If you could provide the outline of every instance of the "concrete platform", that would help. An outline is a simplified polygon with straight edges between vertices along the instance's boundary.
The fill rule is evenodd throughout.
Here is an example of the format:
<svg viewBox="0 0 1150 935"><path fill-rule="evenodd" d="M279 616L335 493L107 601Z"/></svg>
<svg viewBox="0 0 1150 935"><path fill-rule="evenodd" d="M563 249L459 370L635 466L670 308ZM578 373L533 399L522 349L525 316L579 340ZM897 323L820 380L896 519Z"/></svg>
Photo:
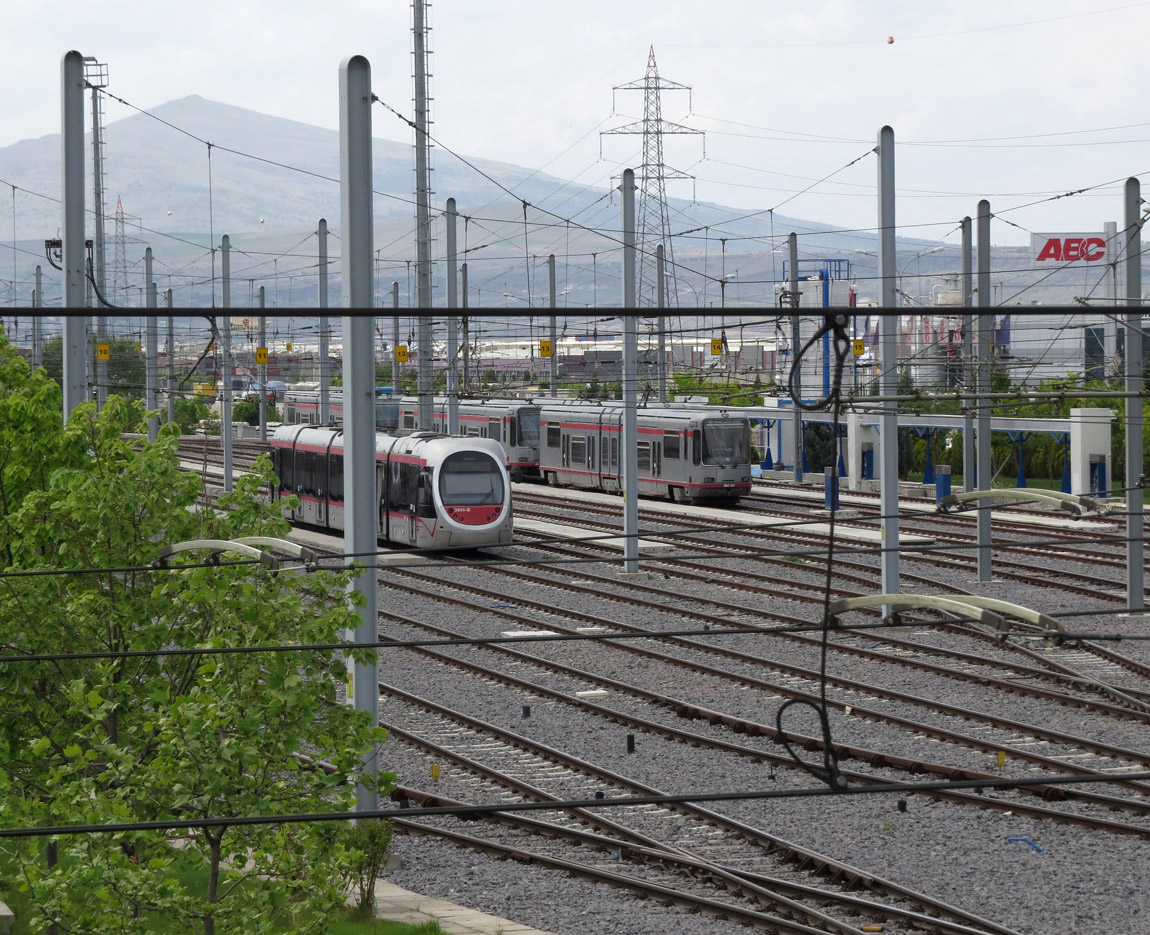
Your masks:
<svg viewBox="0 0 1150 935"><path fill-rule="evenodd" d="M825 535L829 534L829 524L804 522L784 517L770 517L746 513L740 514L737 508L704 506L691 504L673 504L666 502L665 507L689 516L750 527L793 527L797 530ZM619 505L623 502L618 495L575 489L532 486L531 492L539 495L580 500L587 502ZM836 523L836 538L872 543L882 542L881 530L862 527L853 527L846 523ZM904 533L900 535L900 545L922 547L935 543L932 537ZM530 521L516 518L515 522L517 527L529 528ZM647 543L648 547L658 543ZM645 544L641 539L640 548ZM583 531L585 537L589 531Z"/></svg>
<svg viewBox="0 0 1150 935"><path fill-rule="evenodd" d="M602 538L602 533L592 529L564 523L557 523L529 519L516 516L514 520L515 531L528 531L550 537L577 540L591 540L598 545L620 550L624 549L625 539L618 537ZM638 545L639 549L661 549L674 548L673 544L640 538Z"/></svg>
<svg viewBox="0 0 1150 935"><path fill-rule="evenodd" d="M435 921L448 935L552 935L550 933L438 899L424 896L383 881L377 881L375 889L377 918L417 925Z"/></svg>

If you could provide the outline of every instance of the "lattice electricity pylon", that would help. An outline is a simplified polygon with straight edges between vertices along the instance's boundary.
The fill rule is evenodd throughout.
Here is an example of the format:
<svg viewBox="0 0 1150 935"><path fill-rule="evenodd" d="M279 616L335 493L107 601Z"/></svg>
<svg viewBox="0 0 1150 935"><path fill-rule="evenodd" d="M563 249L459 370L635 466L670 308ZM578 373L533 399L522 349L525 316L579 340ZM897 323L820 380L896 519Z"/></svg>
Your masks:
<svg viewBox="0 0 1150 935"><path fill-rule="evenodd" d="M129 224L139 230L141 221L140 217L126 214L123 208L121 196L117 196L117 201L114 213L114 233L113 237L114 255L112 274L111 294L106 296L113 305L126 306L130 304L129 297L130 290L129 273L126 251L127 244L145 244L144 240L128 235L127 230Z"/></svg>
<svg viewBox="0 0 1150 935"><path fill-rule="evenodd" d="M702 131L663 120L661 114L661 90L692 90L689 86L660 78L652 45L644 78L614 87L613 92L619 90L644 90L644 116L642 121L605 131L601 135L643 135L643 161L636 175L640 182L637 235L639 249L636 298L639 307L654 307L658 305L658 287L656 271L656 250L660 244L664 249L664 294L666 307L678 307L677 278L670 235L665 183L667 179L691 179L695 177L664 165L663 138L664 134L687 135L704 135Z"/></svg>

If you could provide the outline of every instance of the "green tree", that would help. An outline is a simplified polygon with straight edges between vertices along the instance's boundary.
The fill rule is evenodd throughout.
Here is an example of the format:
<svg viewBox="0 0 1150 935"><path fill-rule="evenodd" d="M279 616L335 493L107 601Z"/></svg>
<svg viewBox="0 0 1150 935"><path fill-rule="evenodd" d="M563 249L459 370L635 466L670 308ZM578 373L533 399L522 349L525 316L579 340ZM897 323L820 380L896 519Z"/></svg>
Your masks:
<svg viewBox="0 0 1150 935"><path fill-rule="evenodd" d="M37 839L9 839L2 848L35 912L32 929L72 933L144 932L151 912L163 912L183 930L207 935L270 932L288 913L309 931L323 931L328 914L341 903L353 858L339 827L317 823L240 826L226 822L233 817L349 809L363 757L383 736L358 712L336 702L347 664L343 652L295 652L171 655L172 650L333 642L358 621L347 587L350 572L277 572L258 563L202 566L203 553L176 570L148 569L163 542L287 533L286 523L258 494L272 476L266 459L212 510L196 506L200 480L178 469L175 426L164 426L155 444L123 434L140 428L136 411L116 396L98 413L86 403L62 424L60 386L26 364L0 336L0 554L7 574L0 582L0 638L4 655L95 653L95 657L0 663L0 763L0 824L7 828L174 819L205 823L174 835L147 831L60 836L54 867ZM333 763L333 774L307 766L316 759ZM152 656L124 656L138 650L167 652Z"/></svg>
<svg viewBox="0 0 1150 935"><path fill-rule="evenodd" d="M201 399L193 397L182 397L176 399L174 403L174 421L179 427L182 434L192 434L201 421L207 419L211 416L210 408L206 402ZM160 411L166 414L165 410Z"/></svg>
<svg viewBox="0 0 1150 935"><path fill-rule="evenodd" d="M145 391L146 368L143 353L137 349L135 340L126 338L112 338L108 341L110 358L107 365L108 381L108 393L142 399ZM43 349L43 365L50 378L62 385L63 379L62 349L63 341L61 337L54 337L45 341ZM96 350L94 341L88 352L94 360Z"/></svg>
<svg viewBox="0 0 1150 935"><path fill-rule="evenodd" d="M256 426L260 424L258 399L242 399L233 404L233 420L237 422L245 422L250 425ZM274 422L281 421L281 415L274 405L268 404L266 412L266 418L268 422Z"/></svg>

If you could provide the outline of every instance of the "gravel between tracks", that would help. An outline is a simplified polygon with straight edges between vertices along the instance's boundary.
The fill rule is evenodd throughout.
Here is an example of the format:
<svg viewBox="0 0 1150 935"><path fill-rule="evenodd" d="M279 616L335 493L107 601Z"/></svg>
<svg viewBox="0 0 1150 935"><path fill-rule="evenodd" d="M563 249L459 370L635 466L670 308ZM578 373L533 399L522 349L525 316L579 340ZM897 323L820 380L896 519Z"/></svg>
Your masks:
<svg viewBox="0 0 1150 935"><path fill-rule="evenodd" d="M764 830L950 902L1029 935L1068 932L1148 932L1144 894L1150 891L1150 868L1144 840L910 797L904 812L893 795L726 803L715 808ZM642 734L633 755L625 753L626 728L439 666L408 651L386 651L381 658L382 679L530 736L669 792L697 789L770 789L817 784L797 770L779 770L773 782L764 767L733 755L719 755ZM426 838L400 837L394 845L402 866L387 876L393 883L565 935L746 932L743 926L664 907L546 869L502 862ZM830 670L901 690L979 707L997 698L999 714L1145 751L1147 731L1133 723L982 689L881 663L874 664L831 653ZM991 770L991 756L900 733L897 729L838 715L832 719L835 740ZM676 671L673 676L645 673L669 693L771 723L780 701ZM1041 583L993 582L981 585L960 573L931 567L932 579L1048 611L1098 609L1101 603ZM633 580L660 586L690 609L721 599L817 620L817 608L787 600L739 593L721 578L709 584L641 575ZM432 597L402 596L383 588L379 605L481 636L517 628L484 611L447 610ZM684 625L671 614L569 595L561 602L552 589L503 583L510 604L518 593L656 629ZM566 644L538 649L539 654L639 684L645 682L644 666L599 647ZM429 787L428 758L398 743L388 743L384 754L406 784ZM815 665L817 653L780 639L756 649L794 664ZM1135 631L1135 624L1104 614L1073 619L1075 630ZM611 697L607 703L674 723L672 714L632 700ZM741 738L699 722L678 721L676 726L754 745L766 741ZM923 641L973 651L969 639L934 631ZM436 574L442 581L491 579L488 574L448 568ZM962 720L917 712L922 719L971 733L972 725ZM505 669L509 664L482 650L462 649L457 654ZM515 674L550 685L563 680L520 665ZM627 593L628 583L612 565L587 567L618 580L618 593ZM1118 644L1119 651L1144 656L1141 644ZM445 768L443 792L452 795L453 771ZM1107 812L1099 817L1145 823L1143 819ZM884 703L884 710L909 713L906 704ZM741 560L727 560L721 567L738 572ZM924 566L907 559L902 567L921 572ZM741 636L733 645L755 652ZM532 717L522 718L524 704L532 704ZM872 698L853 702L876 706Z"/></svg>

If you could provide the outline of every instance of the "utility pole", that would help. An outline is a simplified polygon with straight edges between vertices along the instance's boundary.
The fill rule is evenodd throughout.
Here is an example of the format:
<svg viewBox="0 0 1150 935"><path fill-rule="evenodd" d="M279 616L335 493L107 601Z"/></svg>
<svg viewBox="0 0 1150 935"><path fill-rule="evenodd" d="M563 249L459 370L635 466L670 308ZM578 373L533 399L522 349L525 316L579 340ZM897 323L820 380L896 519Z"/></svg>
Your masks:
<svg viewBox="0 0 1150 935"><path fill-rule="evenodd" d="M1141 239L1142 211L1139 180L1132 176L1125 183L1125 241L1126 283L1125 388L1128 394L1125 401L1126 432L1125 437L1127 538L1127 605L1131 613L1140 613L1145 609L1144 590L1144 515L1143 439L1144 431L1142 399L1135 395L1143 389L1143 334L1141 305L1142 277L1141 273L1142 253Z"/></svg>
<svg viewBox="0 0 1150 935"><path fill-rule="evenodd" d="M230 237L223 234L221 242L221 269L223 321L221 332L221 368L222 383L221 406L221 433L224 467L224 490L230 492L233 488L233 441L231 379L231 319L230 312L231 304L230 289L231 281L230 258Z"/></svg>
<svg viewBox="0 0 1150 935"><path fill-rule="evenodd" d="M457 216L456 203L454 198L448 198L446 204L447 276L447 349L446 372L447 412L448 434L455 435L459 433L458 345L458 317L454 313L457 307L456 269L457 265Z"/></svg>
<svg viewBox="0 0 1150 935"><path fill-rule="evenodd" d="M470 383L469 362L470 348L469 325L468 315L464 314L461 318L462 344L462 368L463 372L462 381L463 392L468 394ZM460 286L462 299L461 304L462 308L465 312L469 306L468 291L468 265L465 261L460 268Z"/></svg>
<svg viewBox="0 0 1150 935"><path fill-rule="evenodd" d="M990 223L991 214L989 200L979 200L977 212L977 307L988 311L991 306L990 282L991 264ZM977 397L976 436L977 490L988 490L992 487L991 468L991 427L990 400ZM990 334L993 314L984 310L976 318L976 388L980 394L991 390ZM976 515L977 571L979 581L990 581L992 576L991 529L990 507L981 503Z"/></svg>
<svg viewBox="0 0 1150 935"><path fill-rule="evenodd" d="M166 342L168 365L167 394L167 405L168 423L175 422L175 396L176 388L175 377L174 320L170 312L173 306L173 298L172 291L169 287L165 292L165 307L170 311L166 319Z"/></svg>
<svg viewBox="0 0 1150 935"><path fill-rule="evenodd" d="M552 311L549 323L549 337L551 349L550 364L550 397L557 397L558 372L557 325L557 318L555 311L557 304L555 254L549 254L548 262L549 307Z"/></svg>
<svg viewBox="0 0 1150 935"><path fill-rule="evenodd" d="M431 196L430 173L430 147L427 81L428 77L426 44L428 32L425 23L425 0L412 0L413 20L415 122L415 183L417 250L416 270L419 316L418 378L419 424L423 429L430 429L433 423L432 375L431 262L430 200Z"/></svg>
<svg viewBox="0 0 1150 935"><path fill-rule="evenodd" d="M330 420L330 325L327 315L321 315L319 319L319 338L320 376L319 401L320 411L319 415L321 424L327 424ZM319 264L318 295L319 309L328 309L328 227L326 219L321 218L318 223L318 258ZM266 346L262 338L260 346Z"/></svg>
<svg viewBox="0 0 1150 935"><path fill-rule="evenodd" d="M624 335L622 369L621 373L624 405L622 435L619 445L624 489L624 565L626 573L638 572L638 456L637 433L637 339L635 311L636 301L635 261L636 248L634 171L626 168L622 176L622 221L623 237L622 304L624 311Z"/></svg>
<svg viewBox="0 0 1150 935"><path fill-rule="evenodd" d="M258 346L262 351L262 362L258 362L258 380L260 385L259 398L259 421L260 441L267 442L267 408L268 396L266 355L267 351L265 300L265 287L261 285L258 291L258 302L260 313L258 320ZM321 348L323 340L323 325L321 325ZM326 318L321 318L321 322L326 324ZM321 393L321 407L324 394ZM326 422L327 420L321 416L321 421ZM321 381L321 388L325 384Z"/></svg>
<svg viewBox="0 0 1150 935"><path fill-rule="evenodd" d="M88 56L83 59L85 84L91 91L91 123L93 178L93 241L92 272L98 303L101 297L107 298L105 230L105 194L103 104L99 91L108 85L108 66L97 61L95 57ZM101 409L106 402L108 393L108 362L97 356L95 377L97 403ZM102 314L97 317L97 340L101 345L107 342L107 318Z"/></svg>
<svg viewBox="0 0 1150 935"><path fill-rule="evenodd" d="M83 74L83 57L78 51L70 51L63 56L61 65L62 226L63 307L72 313L86 306L86 280L84 268L85 233L84 220L84 160L83 93L85 86ZM84 401L86 384L87 326L85 318L72 314L65 317L63 324L63 416L65 423L77 406Z"/></svg>
<svg viewBox="0 0 1150 935"><path fill-rule="evenodd" d="M43 350L42 314L36 314L33 319L32 328L32 367L38 367L42 364ZM33 300L33 306L38 310L43 307L42 267L38 263L35 269L35 290Z"/></svg>
<svg viewBox="0 0 1150 935"><path fill-rule="evenodd" d="M153 252L149 246L145 251L145 272L147 317L146 322L145 352L146 364L145 393L145 409L150 413L148 417L148 441L155 441L158 433L158 418L155 412L158 406L157 365L158 341L156 307L157 309L157 286L153 279Z"/></svg>
<svg viewBox="0 0 1150 935"><path fill-rule="evenodd" d="M962 330L963 385L969 391L975 384L973 362L973 315L969 310L973 304L973 253L972 222L970 216L965 216L961 223L962 251L962 286L964 311ZM977 472L974 430L974 404L969 400L963 403L963 491L974 490L974 479Z"/></svg>
<svg viewBox="0 0 1150 935"><path fill-rule="evenodd" d="M353 636L356 643L375 643L378 637L376 573L369 558L377 548L379 505L376 489L373 324L371 317L347 315L343 320L344 358L344 449L346 512L344 547L348 564L359 562L370 567L362 568L349 586L360 596L360 621ZM373 297L372 243L373 237L372 197L371 74L367 58L353 55L341 64L339 75L340 126L340 202L343 231L343 306L361 310L372 307ZM358 711L367 712L372 728L378 724L378 673L376 664L350 662L350 701ZM373 783L359 783L357 790L357 812L378 810L378 793ZM371 778L378 776L378 749L370 750L363 761L364 772Z"/></svg>
<svg viewBox="0 0 1150 935"><path fill-rule="evenodd" d="M880 393L890 401L884 402L880 422L880 498L882 551L881 556L881 589L884 594L900 593L899 568L900 532L898 490L898 426L897 403L890 398L896 395L898 386L897 338L899 329L897 290L895 189L895 139L892 127L883 126L878 133L878 271L881 278L880 370Z"/></svg>
<svg viewBox="0 0 1150 935"><path fill-rule="evenodd" d="M791 370L793 377L790 382L794 395L801 400L802 396L801 362L799 356L801 345L799 306L801 300L798 283L798 258L797 235L794 231L788 235L789 278L788 286L789 304L793 310L791 316ZM797 404L793 404L794 417L793 422L793 480L797 485L803 483L803 455L804 447L802 410Z"/></svg>

